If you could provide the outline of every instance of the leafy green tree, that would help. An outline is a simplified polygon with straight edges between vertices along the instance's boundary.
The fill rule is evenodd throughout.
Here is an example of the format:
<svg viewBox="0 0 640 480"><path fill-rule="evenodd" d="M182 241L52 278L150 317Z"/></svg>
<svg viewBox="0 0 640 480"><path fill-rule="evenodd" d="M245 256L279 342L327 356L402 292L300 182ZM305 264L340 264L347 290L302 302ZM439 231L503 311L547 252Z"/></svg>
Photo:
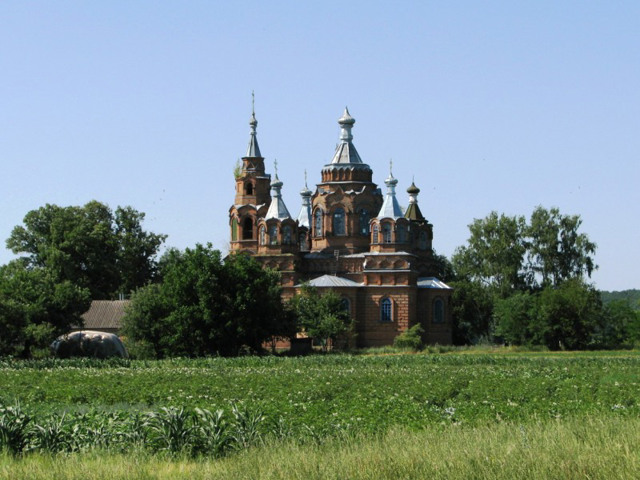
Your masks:
<svg viewBox="0 0 640 480"><path fill-rule="evenodd" d="M471 234L467 245L457 249L452 258L455 280L452 284L456 289L454 299L454 341L474 342L483 337L491 338L493 334L510 343L526 344L539 342L556 349L562 340L556 334L563 331L570 336L569 330L563 327L570 323L566 315L546 315L554 302L566 301L570 307L576 307L577 298L592 298L585 292L593 290L582 282L596 267L593 258L596 246L586 234L578 232L582 222L579 216L562 215L557 208L547 209L537 206L532 215L530 224L521 216L510 217L493 212L484 219L477 219L469 226ZM563 345L580 345L582 349L588 342L581 332L592 332L592 309L577 310L587 317L573 319L577 330L572 338L568 337ZM548 335L544 337L534 325L543 329ZM576 286L574 280L582 287Z"/></svg>
<svg viewBox="0 0 640 480"><path fill-rule="evenodd" d="M474 344L492 339L492 321L494 297L490 289L483 284L462 279L448 283L453 289L452 301L453 335L453 343L457 345Z"/></svg>
<svg viewBox="0 0 640 480"><path fill-rule="evenodd" d="M538 205L531 216L530 224L527 229L528 245L528 254L531 272L539 278L542 288L551 285L557 286L567 279L590 277L592 272L597 268L593 258L596 248L596 244L590 241L587 235L578 231L582 221L578 215L562 215L557 208L546 209Z"/></svg>
<svg viewBox="0 0 640 480"><path fill-rule="evenodd" d="M124 334L134 341L143 342L151 346L158 357L219 355L228 356L237 355L244 347L254 351L260 351L264 342L274 335L287 336L294 333L293 325L287 323L288 318L281 300L278 272L263 269L253 258L243 255L232 255L223 260L219 252L208 246L197 245L194 249L168 251L161 261L161 282L156 285L149 285L136 291L124 319Z"/></svg>
<svg viewBox="0 0 640 480"><path fill-rule="evenodd" d="M550 349L555 350L564 348L572 350L583 349L590 347L601 313L601 304L597 290L576 277L565 281L557 287L548 286L539 293L537 310L532 317L531 332L531 344L545 345Z"/></svg>
<svg viewBox="0 0 640 480"><path fill-rule="evenodd" d="M485 286L500 297L508 297L513 291L523 289L527 284L527 273L524 269L524 260L527 249L525 234L526 230L526 225L524 217L509 217L494 211L484 219L476 219L469 227L471 235L468 240L468 245L460 247L456 250L452 258L452 263L457 277Z"/></svg>
<svg viewBox="0 0 640 480"><path fill-rule="evenodd" d="M519 292L509 297L497 300L494 306L495 336L508 344L517 345L530 345L535 335L533 331L533 321L532 317L535 316L537 309L537 296L528 292Z"/></svg>
<svg viewBox="0 0 640 480"><path fill-rule="evenodd" d="M7 247L17 254L25 254L30 267L46 268L58 283L68 281L82 288L88 288L93 299L108 299L120 292L128 292L146 283L152 278L156 268L155 257L166 236L145 232L140 228L145 215L129 207L117 208L115 216L108 206L96 201L92 201L81 207L61 207L49 204L27 213L24 219L24 225L16 226L7 240Z"/></svg>
<svg viewBox="0 0 640 480"><path fill-rule="evenodd" d="M340 335L346 334L352 327L352 319L345 307L342 298L336 293L330 290L322 293L315 287L304 283L300 293L294 296L290 301L290 307L297 319L298 330L303 331L317 342L326 350L331 339L335 343Z"/></svg>
<svg viewBox="0 0 640 480"><path fill-rule="evenodd" d="M9 355L27 358L47 348L56 336L68 332L73 325L82 325L80 315L88 309L90 302L89 291L67 281L59 282L46 268L28 268L23 260L16 260L0 267L0 355Z"/></svg>
<svg viewBox="0 0 640 480"><path fill-rule="evenodd" d="M623 299L612 301L603 306L600 320L593 338L594 345L598 348L617 348L626 346L630 346L640 341L640 311L634 309L630 301Z"/></svg>

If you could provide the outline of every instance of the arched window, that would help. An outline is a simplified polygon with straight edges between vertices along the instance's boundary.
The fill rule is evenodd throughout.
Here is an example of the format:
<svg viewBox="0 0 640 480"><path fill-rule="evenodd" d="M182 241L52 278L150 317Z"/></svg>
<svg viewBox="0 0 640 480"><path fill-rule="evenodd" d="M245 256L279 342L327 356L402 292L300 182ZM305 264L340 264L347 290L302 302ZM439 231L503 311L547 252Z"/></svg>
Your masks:
<svg viewBox="0 0 640 480"><path fill-rule="evenodd" d="M419 235L419 249L424 250L428 249L427 248L427 235L425 231L421 231Z"/></svg>
<svg viewBox="0 0 640 480"><path fill-rule="evenodd" d="M386 297L381 300L380 305L380 322L392 322L392 302L390 298Z"/></svg>
<svg viewBox="0 0 640 480"><path fill-rule="evenodd" d="M264 226L261 226L260 228L259 235L259 239L260 245L265 245L266 243L266 230Z"/></svg>
<svg viewBox="0 0 640 480"><path fill-rule="evenodd" d="M433 303L433 323L444 323L444 301L440 298L436 298Z"/></svg>
<svg viewBox="0 0 640 480"><path fill-rule="evenodd" d="M341 302L341 308L346 312L349 314L350 314L350 302L349 298L345 297L342 297Z"/></svg>
<svg viewBox="0 0 640 480"><path fill-rule="evenodd" d="M359 231L361 235L369 235L370 231L370 215L367 209L362 208L359 212Z"/></svg>
<svg viewBox="0 0 640 480"><path fill-rule="evenodd" d="M276 225L271 225L269 228L269 242L272 246L278 243L278 237L277 239L278 230Z"/></svg>
<svg viewBox="0 0 640 480"><path fill-rule="evenodd" d="M396 242L399 243L405 243L406 241L407 236L406 231L406 226L402 224L398 224L396 227Z"/></svg>
<svg viewBox="0 0 640 480"><path fill-rule="evenodd" d="M253 185L252 183L246 183L245 185L245 189L246 195L253 195L254 192Z"/></svg>
<svg viewBox="0 0 640 480"><path fill-rule="evenodd" d="M305 232L299 234L299 240L300 250L303 251L307 251L308 249L307 240L307 236Z"/></svg>
<svg viewBox="0 0 640 480"><path fill-rule="evenodd" d="M283 228L283 244L288 245L292 243L292 230L290 225L285 225Z"/></svg>
<svg viewBox="0 0 640 480"><path fill-rule="evenodd" d="M392 241L392 229L391 224L387 223L383 223L382 229L383 243L391 243Z"/></svg>
<svg viewBox="0 0 640 480"><path fill-rule="evenodd" d="M323 234L323 230L322 226L323 222L323 214L322 209L319 208L315 211L314 216L314 233L316 237L321 237Z"/></svg>
<svg viewBox="0 0 640 480"><path fill-rule="evenodd" d="M253 239L253 222L251 218L247 217L243 222L243 228L242 239L245 240L249 240Z"/></svg>
<svg viewBox="0 0 640 480"><path fill-rule="evenodd" d="M378 242L378 226L376 223L373 227L373 231L372 238L373 236L372 243L377 244Z"/></svg>
<svg viewBox="0 0 640 480"><path fill-rule="evenodd" d="M345 212L343 208L339 207L333 212L333 235L345 235Z"/></svg>

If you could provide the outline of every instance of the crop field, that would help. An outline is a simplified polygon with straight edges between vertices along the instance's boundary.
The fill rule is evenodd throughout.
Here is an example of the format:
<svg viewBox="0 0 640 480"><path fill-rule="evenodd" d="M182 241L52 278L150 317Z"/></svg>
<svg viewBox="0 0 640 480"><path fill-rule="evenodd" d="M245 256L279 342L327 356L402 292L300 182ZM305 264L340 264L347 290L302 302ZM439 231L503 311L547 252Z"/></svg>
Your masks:
<svg viewBox="0 0 640 480"><path fill-rule="evenodd" d="M395 447L400 453L411 445L447 438L446 452L454 452L456 439L484 449L483 440L500 436L521 454L517 464L522 465L529 444L546 442L545 435L558 436L556 454L573 443L569 439L590 438L587 446L605 457L601 465L615 465L607 455L630 454L616 472L639 466L640 422L640 355L639 351L582 353L471 353L372 355L321 355L302 358L268 357L181 359L158 361L110 361L78 360L0 361L0 440L6 453L0 460L0 476L20 478L17 472L25 469L24 477L40 478L33 469L46 463L77 462L80 455L97 463L107 458L119 464L134 456L136 466L164 462L163 471L180 462L201 462L198 471L214 471L237 462L251 464L252 451L264 459L288 449L311 462L321 445L334 461L347 451L362 449L371 454L384 438L386 455ZM355 468L353 478L394 478L364 475L365 468ZM433 473L433 462L416 474L454 478ZM123 468L123 478L130 478L131 469ZM235 478L227 469L219 477ZM273 478L295 478L290 472ZM595 479L605 471L600 469L590 475ZM579 458L580 447L569 456ZM595 452L584 461L596 461ZM614 451L608 436L616 440ZM548 475L568 476L560 471ZM602 449L593 447L601 439ZM269 477L265 471L256 478ZM415 458L410 464L418 468Z"/></svg>

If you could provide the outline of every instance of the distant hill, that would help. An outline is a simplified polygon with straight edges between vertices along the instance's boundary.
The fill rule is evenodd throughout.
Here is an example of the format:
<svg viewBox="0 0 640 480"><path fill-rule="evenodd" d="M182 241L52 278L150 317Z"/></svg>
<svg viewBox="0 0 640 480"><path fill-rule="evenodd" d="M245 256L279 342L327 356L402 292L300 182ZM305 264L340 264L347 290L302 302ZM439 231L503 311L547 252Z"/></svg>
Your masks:
<svg viewBox="0 0 640 480"><path fill-rule="evenodd" d="M601 291L600 293L603 304L606 304L612 301L619 300L628 300L631 306L640 311L640 290L636 289L632 289L628 290L607 292L609 291Z"/></svg>

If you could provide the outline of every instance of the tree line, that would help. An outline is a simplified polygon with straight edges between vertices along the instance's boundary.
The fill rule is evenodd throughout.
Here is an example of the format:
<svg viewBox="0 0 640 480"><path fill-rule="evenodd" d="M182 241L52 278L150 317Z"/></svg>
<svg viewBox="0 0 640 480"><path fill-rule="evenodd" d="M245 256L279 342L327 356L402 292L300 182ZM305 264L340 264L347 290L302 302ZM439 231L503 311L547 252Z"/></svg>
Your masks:
<svg viewBox="0 0 640 480"><path fill-rule="evenodd" d="M83 206L61 207L49 204L27 213L22 224L13 229L6 246L22 256L0 267L0 355L23 357L42 355L54 337L82 324L81 316L88 308L92 299L115 299L120 293L131 294L131 303L124 321L124 334L140 353L156 357L218 355L236 355L244 351L259 352L270 339L289 337L302 330L326 347L353 327L339 297L332 292L322 295L307 285L289 302L282 302L278 272L264 269L248 255L231 255L225 258L209 244L183 250L170 249L159 255L166 236L143 230L144 214L130 207L116 207L115 211L95 200ZM450 259L437 255L438 274L453 287L454 342L461 345L486 341L522 345L544 345L552 349L614 348L640 342L640 319L631 300L616 300L603 305L599 293L588 279L597 267L594 261L596 246L581 229L581 217L538 206L528 220L522 216L509 216L492 212L486 218L473 220L467 244L458 248Z"/></svg>
<svg viewBox="0 0 640 480"><path fill-rule="evenodd" d="M159 251L167 236L145 231L142 227L144 214L130 207L119 207L114 211L100 202L92 201L81 207L48 205L27 213L23 225L15 226L6 244L14 253L24 255L0 267L0 355L27 357L45 355L52 339L82 324L81 315L88 310L91 300L117 298L121 294L131 295L131 303L124 319L123 333L140 354L161 358L171 356L237 355L243 351L258 352L268 340L293 336L302 329L324 345L350 328L351 322L336 294L319 295L315 289L307 287L290 302L282 302L279 273L262 268L253 258L245 255L231 255L225 258L210 245L199 245L184 250L170 249L160 256Z"/></svg>
<svg viewBox="0 0 640 480"><path fill-rule="evenodd" d="M501 342L514 345L543 345L551 349L617 348L632 345L640 341L640 318L632 303L627 301L614 301L603 305L600 294L588 280L597 266L594 260L596 246L580 228L582 222L578 215L564 215L556 208L536 207L528 220L523 216L509 216L492 212L483 219L476 219L469 225L470 235L467 245L457 248L451 259L450 282L455 289L453 297L455 330L455 343Z"/></svg>

